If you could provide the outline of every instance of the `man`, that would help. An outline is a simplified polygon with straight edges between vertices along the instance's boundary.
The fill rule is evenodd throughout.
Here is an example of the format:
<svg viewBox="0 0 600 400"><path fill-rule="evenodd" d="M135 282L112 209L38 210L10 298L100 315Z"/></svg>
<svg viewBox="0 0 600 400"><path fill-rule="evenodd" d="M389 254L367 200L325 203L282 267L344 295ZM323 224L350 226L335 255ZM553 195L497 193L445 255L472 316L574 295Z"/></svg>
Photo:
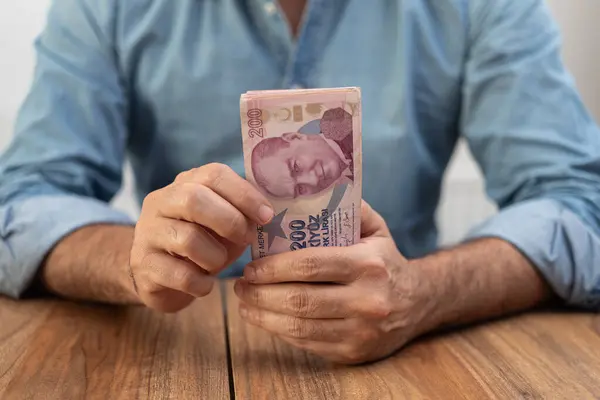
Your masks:
<svg viewBox="0 0 600 400"><path fill-rule="evenodd" d="M321 134L286 133L280 137L267 138L259 142L252 151L251 156L252 171L258 185L267 194L276 198L287 199L317 195L337 183L342 183L340 178L347 177L350 183L353 179L353 168L352 155L353 149L352 116L340 107L326 111L319 123Z"/></svg>
<svg viewBox="0 0 600 400"><path fill-rule="evenodd" d="M421 334L443 326L475 321L535 307L555 298L580 308L597 309L600 302L600 133L583 106L560 58L559 33L542 0L389 0L370 3L362 0L232 0L210 1L184 0L55 0L37 46L38 62L33 85L20 113L14 141L0 161L0 291L18 298L36 287L66 298L146 305L160 311L175 312L212 290L214 275L245 274L236 286L242 318L289 342L334 361L354 363L384 358ZM249 263L245 252L255 223L267 223L274 213L266 198L244 179L239 120L239 95L247 90L299 87L361 86L363 109L363 211L361 243L346 248L314 248L277 255ZM472 231L463 244L436 251L435 213L444 171L458 137L465 137L485 176L488 194L500 207L499 213ZM135 171L139 198L145 198L137 224L106 205L120 187L123 158L128 157Z"/></svg>

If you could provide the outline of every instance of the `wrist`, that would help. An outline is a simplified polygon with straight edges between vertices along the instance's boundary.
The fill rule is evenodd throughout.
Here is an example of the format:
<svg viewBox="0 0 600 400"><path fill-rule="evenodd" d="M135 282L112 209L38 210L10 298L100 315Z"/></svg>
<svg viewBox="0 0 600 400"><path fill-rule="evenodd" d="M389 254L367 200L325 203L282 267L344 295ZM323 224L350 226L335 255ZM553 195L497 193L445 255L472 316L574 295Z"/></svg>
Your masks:
<svg viewBox="0 0 600 400"><path fill-rule="evenodd" d="M428 256L418 259L410 260L408 264L409 268L417 271L418 281L417 285L418 289L417 297L423 298L423 305L420 319L416 323L416 336L421 335L437 329L443 326L449 318L447 316L451 311L452 302L456 295L452 295L451 279L448 275L449 268L445 265L448 261L445 254L438 253L434 256Z"/></svg>
<svg viewBox="0 0 600 400"><path fill-rule="evenodd" d="M135 275L133 273L130 262L131 254L131 247L133 243L133 238L130 244L122 249L123 255L119 258L124 261L119 270L118 279L117 283L121 294L120 296L123 300L124 303L133 304L144 304L139 297L136 279Z"/></svg>
<svg viewBox="0 0 600 400"><path fill-rule="evenodd" d="M427 311L419 327L422 333L433 330L491 318L534 307L549 296L550 290L535 270L534 266L518 251L510 244L499 239L489 238L466 243L451 249L441 251L411 262L414 268L420 271L420 279L427 281L425 285L430 297Z"/></svg>
<svg viewBox="0 0 600 400"><path fill-rule="evenodd" d="M92 225L77 230L60 241L51 252L45 261L41 273L42 282L49 292L59 296L72 299L132 304L140 302L133 289L128 270L129 255L133 238L133 228L128 226L104 225Z"/></svg>
<svg viewBox="0 0 600 400"><path fill-rule="evenodd" d="M143 304L139 297L136 280L129 263L125 264L125 269L120 275L119 284L120 290L123 295L124 302L132 304Z"/></svg>

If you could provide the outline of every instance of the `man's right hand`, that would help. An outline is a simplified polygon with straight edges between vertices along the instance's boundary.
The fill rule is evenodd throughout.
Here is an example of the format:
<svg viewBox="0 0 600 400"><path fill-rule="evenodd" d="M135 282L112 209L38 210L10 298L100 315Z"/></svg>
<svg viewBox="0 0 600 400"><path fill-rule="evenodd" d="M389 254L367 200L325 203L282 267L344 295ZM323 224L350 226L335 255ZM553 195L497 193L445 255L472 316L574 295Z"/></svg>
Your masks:
<svg viewBox="0 0 600 400"><path fill-rule="evenodd" d="M151 193L145 198L136 228L130 256L130 267L136 289L141 301L149 307L164 312L176 312L190 304L195 298L205 296L212 290L215 275L237 259L253 239L253 223L266 224L273 216L273 210L267 199L253 186L228 167L221 164L210 164L180 174L171 185Z"/></svg>

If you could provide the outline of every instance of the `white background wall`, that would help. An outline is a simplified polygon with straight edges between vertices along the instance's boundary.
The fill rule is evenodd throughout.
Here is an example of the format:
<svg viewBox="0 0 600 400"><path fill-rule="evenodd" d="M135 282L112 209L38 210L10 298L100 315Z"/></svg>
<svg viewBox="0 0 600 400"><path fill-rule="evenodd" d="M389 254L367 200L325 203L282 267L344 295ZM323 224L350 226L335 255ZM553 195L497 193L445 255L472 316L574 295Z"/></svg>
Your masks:
<svg viewBox="0 0 600 400"><path fill-rule="evenodd" d="M32 41L44 24L46 9L51 0L29 0L25 1L4 1L0 3L0 152L8 143L12 135L12 128L17 110L28 88L34 63L34 56L31 45ZM557 20L563 29L564 41L563 51L566 63L576 79L584 100L598 121L600 121L600 36L597 32L600 24L600 0L547 0ZM440 207L439 218L441 230L441 238L444 243L451 242L462 236L468 227L494 212L494 208L485 198L480 173L462 142L453 159L445 181L443 198ZM128 172L125 188L115 201L115 206L135 215L138 211L131 196L131 176Z"/></svg>

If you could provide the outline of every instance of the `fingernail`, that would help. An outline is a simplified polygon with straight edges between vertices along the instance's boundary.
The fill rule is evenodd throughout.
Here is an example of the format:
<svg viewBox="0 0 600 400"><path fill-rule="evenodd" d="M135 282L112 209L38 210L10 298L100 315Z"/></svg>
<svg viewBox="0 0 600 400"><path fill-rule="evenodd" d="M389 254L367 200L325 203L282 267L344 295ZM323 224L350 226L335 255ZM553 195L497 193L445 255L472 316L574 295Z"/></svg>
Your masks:
<svg viewBox="0 0 600 400"><path fill-rule="evenodd" d="M248 312L247 308L243 305L240 305L239 311L240 315L242 318L246 318L248 313Z"/></svg>
<svg viewBox="0 0 600 400"><path fill-rule="evenodd" d="M258 216L261 222L263 223L267 223L271 220L274 215L274 212L272 208L266 205L261 205L258 211Z"/></svg>
<svg viewBox="0 0 600 400"><path fill-rule="evenodd" d="M250 282L252 282L256 280L256 268L252 266L246 266L246 268L244 270L244 277Z"/></svg>

